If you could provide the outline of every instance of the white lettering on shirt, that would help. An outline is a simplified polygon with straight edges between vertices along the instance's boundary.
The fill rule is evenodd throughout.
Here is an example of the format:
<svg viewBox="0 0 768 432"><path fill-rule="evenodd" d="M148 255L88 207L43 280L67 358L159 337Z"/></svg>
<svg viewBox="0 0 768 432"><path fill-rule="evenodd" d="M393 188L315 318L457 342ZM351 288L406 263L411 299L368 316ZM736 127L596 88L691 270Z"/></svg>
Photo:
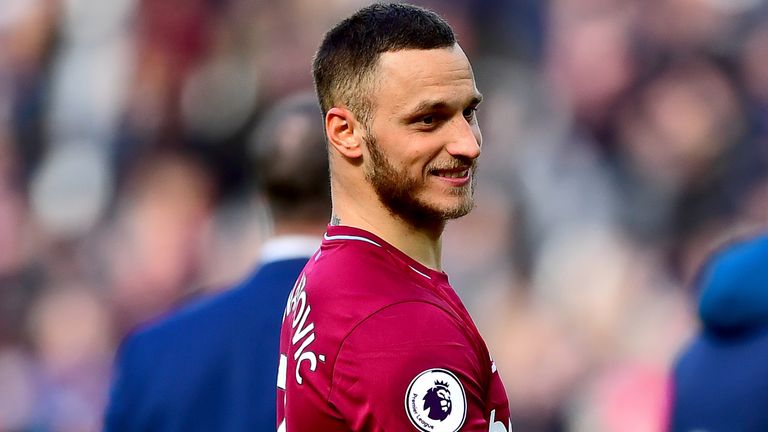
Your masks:
<svg viewBox="0 0 768 432"><path fill-rule="evenodd" d="M510 419L509 426L505 426L502 422L495 421L496 411L495 409L490 412L489 428L488 432L507 432L512 430L511 421Z"/></svg>
<svg viewBox="0 0 768 432"><path fill-rule="evenodd" d="M310 346L316 338L314 331L315 326L313 322L308 322L311 310L311 306L308 304L306 291L304 289L306 285L306 277L303 273L296 283L288 299L284 319L293 313L292 325L293 335L291 339L291 344L294 348L298 345L298 349L293 353L293 358L296 362L295 375L296 381L300 385L304 382L301 373L302 364L308 362L308 367L310 371L314 372L317 366L318 356L310 350ZM320 361L324 361L325 355L319 355Z"/></svg>

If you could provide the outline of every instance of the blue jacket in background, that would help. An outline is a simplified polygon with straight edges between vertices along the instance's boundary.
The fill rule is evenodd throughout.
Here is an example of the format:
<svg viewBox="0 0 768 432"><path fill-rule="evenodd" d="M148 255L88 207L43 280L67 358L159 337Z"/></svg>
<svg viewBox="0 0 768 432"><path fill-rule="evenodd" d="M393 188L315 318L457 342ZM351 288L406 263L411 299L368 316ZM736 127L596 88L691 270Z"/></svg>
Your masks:
<svg viewBox="0 0 768 432"><path fill-rule="evenodd" d="M712 257L700 275L701 293L699 309L703 328L678 359L674 369L670 429L674 432L768 432L768 234L730 246Z"/></svg>
<svg viewBox="0 0 768 432"><path fill-rule="evenodd" d="M245 281L228 291L185 307L174 314L129 336L120 347L115 366L115 375L105 419L105 432L211 432L274 431L276 426L276 381L278 365L280 329L288 295L308 257L273 261L263 265Z"/></svg>

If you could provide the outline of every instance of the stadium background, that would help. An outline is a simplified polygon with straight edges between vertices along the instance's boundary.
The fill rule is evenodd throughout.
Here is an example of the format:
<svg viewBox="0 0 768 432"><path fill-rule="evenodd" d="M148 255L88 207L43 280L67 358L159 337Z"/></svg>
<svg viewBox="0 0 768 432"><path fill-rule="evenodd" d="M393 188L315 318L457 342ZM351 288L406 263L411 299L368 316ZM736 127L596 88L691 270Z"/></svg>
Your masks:
<svg viewBox="0 0 768 432"><path fill-rule="evenodd" d="M444 265L486 338L509 392L517 431L662 431L670 364L696 326L694 272L711 248L768 224L768 7L761 0L437 0L418 3L439 11L453 25L472 62L485 100L478 115L485 136L475 212L449 225L444 238ZM97 431L106 397L112 358L121 337L138 323L155 318L190 295L219 289L248 271L268 230L264 210L248 192L248 127L277 98L310 85L309 61L325 29L366 2L358 0L0 0L0 431Z"/></svg>

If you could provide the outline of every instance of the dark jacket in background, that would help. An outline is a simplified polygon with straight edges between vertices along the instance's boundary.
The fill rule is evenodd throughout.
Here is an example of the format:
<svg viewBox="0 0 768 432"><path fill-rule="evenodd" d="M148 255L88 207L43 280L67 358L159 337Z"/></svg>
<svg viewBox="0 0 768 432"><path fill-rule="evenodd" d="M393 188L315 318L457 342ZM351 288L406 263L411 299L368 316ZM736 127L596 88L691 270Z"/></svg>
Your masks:
<svg viewBox="0 0 768 432"><path fill-rule="evenodd" d="M298 254L264 263L244 282L228 291L184 308L167 318L143 329L126 338L118 353L112 390L105 420L105 432L235 432L276 430L276 391L280 330L287 297L312 251L303 250Z"/></svg>
<svg viewBox="0 0 768 432"><path fill-rule="evenodd" d="M700 313L703 327L677 361L674 369L670 427L672 432L768 432L768 234L756 238L730 246L712 257L700 275Z"/></svg>

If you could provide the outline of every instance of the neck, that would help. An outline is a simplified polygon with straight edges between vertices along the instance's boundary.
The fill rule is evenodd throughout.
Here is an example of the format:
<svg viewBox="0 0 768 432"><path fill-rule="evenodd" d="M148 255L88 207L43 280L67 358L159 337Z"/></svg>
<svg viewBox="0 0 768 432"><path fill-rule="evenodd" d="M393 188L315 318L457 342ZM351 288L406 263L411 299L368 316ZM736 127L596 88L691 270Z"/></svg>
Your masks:
<svg viewBox="0 0 768 432"><path fill-rule="evenodd" d="M368 193L350 195L334 187L333 200L333 214L331 224L350 226L366 230L378 236L404 253L427 267L438 271L442 270L441 263L441 238L445 223L441 221L432 226L416 226L400 217L392 214L378 199L377 195L372 190ZM360 199L361 196L368 197L375 197L375 201L371 200Z"/></svg>

